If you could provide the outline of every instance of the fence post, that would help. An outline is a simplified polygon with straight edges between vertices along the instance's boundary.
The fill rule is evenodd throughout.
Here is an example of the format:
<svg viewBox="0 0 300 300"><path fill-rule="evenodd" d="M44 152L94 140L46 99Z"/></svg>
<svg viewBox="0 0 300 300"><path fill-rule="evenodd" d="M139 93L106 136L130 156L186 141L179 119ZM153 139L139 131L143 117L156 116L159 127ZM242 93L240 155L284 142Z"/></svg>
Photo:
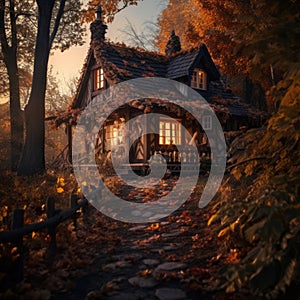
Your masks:
<svg viewBox="0 0 300 300"><path fill-rule="evenodd" d="M23 236L19 237L21 238L16 239L15 243L14 241L14 246L17 247L19 256L13 264L11 275L12 282L17 283L21 282L23 279L24 272L24 268L23 241ZM12 222L12 229L18 229L23 227L24 223L24 209L16 209L13 211Z"/></svg>
<svg viewBox="0 0 300 300"><path fill-rule="evenodd" d="M89 224L88 214L89 210L89 206L87 202L86 204L85 204L81 206L82 220L84 224Z"/></svg>
<svg viewBox="0 0 300 300"><path fill-rule="evenodd" d="M47 250L46 255L47 259L51 259L55 256L57 248L56 241L56 225L53 225L48 227L48 233L50 236L50 243ZM50 218L54 216L55 214L55 199L53 196L49 196L47 200L46 210L47 216L47 218Z"/></svg>
<svg viewBox="0 0 300 300"><path fill-rule="evenodd" d="M76 207L77 203L78 203L78 199L77 194L72 194L70 200L70 207L72 208ZM74 230L78 229L77 228L77 212L75 211L72 217L73 220Z"/></svg>

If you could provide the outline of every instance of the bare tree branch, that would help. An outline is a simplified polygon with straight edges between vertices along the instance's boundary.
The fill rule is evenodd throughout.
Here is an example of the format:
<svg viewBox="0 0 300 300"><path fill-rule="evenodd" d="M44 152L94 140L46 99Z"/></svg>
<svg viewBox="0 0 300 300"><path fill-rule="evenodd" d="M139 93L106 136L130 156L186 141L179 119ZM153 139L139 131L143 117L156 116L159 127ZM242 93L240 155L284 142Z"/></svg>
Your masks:
<svg viewBox="0 0 300 300"><path fill-rule="evenodd" d="M15 15L16 21L19 17L23 16L27 17L31 17L34 16L34 13L28 11L24 11L24 12L15 13L17 14Z"/></svg>
<svg viewBox="0 0 300 300"><path fill-rule="evenodd" d="M49 46L49 52L51 48L56 35L60 24L61 19L64 13L65 4L66 0L60 0L60 5L56 16L55 23L53 30L50 37Z"/></svg>
<svg viewBox="0 0 300 300"><path fill-rule="evenodd" d="M128 7L129 3L129 1L123 0L123 6L122 7L117 9L116 12L115 12L112 14L108 15L108 18L110 16L114 16L115 15L123 10Z"/></svg>
<svg viewBox="0 0 300 300"><path fill-rule="evenodd" d="M153 22L148 21L143 24L147 26L144 26L141 32L138 32L138 31L134 25L126 18L125 18L127 22L127 27L126 25L125 29L118 30L123 33L129 37L129 42L135 46L140 47L146 50L156 50L156 48L153 42L154 38L156 34L155 31L155 27L158 25Z"/></svg>

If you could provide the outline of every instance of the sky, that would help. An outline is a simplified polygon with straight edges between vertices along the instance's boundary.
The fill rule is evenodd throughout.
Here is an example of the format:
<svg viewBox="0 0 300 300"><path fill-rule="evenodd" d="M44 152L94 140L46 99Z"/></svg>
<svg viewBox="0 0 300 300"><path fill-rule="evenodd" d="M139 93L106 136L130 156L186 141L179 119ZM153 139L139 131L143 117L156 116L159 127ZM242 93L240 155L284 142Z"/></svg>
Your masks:
<svg viewBox="0 0 300 300"><path fill-rule="evenodd" d="M155 22L161 12L166 5L168 1L160 0L144 0L136 6L131 6L117 14L113 22L108 24L108 29L106 37L115 42L124 42L128 41L128 37L123 33L121 31L126 29L127 23L126 17L134 27L139 31L141 31L147 21L151 21ZM87 25L88 36L87 36L85 45L81 46L72 47L64 52L57 51L50 57L49 64L53 65L53 70L61 85L62 92L66 92L66 83L75 77L78 77L85 60L90 42L89 27Z"/></svg>

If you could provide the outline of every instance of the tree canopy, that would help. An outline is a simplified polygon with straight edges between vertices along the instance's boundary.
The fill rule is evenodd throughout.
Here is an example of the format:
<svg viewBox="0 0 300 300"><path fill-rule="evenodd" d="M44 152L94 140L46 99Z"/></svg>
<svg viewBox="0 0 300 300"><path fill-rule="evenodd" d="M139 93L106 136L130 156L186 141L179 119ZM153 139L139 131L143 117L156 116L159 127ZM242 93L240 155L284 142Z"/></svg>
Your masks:
<svg viewBox="0 0 300 300"><path fill-rule="evenodd" d="M23 114L21 110L21 97L23 102L27 101L28 93L31 84L34 60L36 62L35 52L38 47L36 38L39 26L38 20L39 18L38 5L45 6L45 2L30 0L19 1L11 0L0 0L0 41L1 45L0 66L0 70L3 80L0 85L0 94L3 96L9 94L10 102L11 142L11 154L12 170L16 170L20 157L23 141ZM83 44L84 29L80 21L81 5L80 1L63 1L53 1L52 14L50 19L49 30L51 33L49 37L49 43L47 51L49 53L51 49L60 49L63 51L67 49L72 45Z"/></svg>
<svg viewBox="0 0 300 300"><path fill-rule="evenodd" d="M87 22L90 22L94 20L94 15L96 11L98 6L101 6L105 13L107 20L107 22L111 22L114 20L114 16L121 11L125 9L129 6L136 6L140 2L144 0L91 0L88 2L88 6L86 10L84 15L83 20Z"/></svg>
<svg viewBox="0 0 300 300"><path fill-rule="evenodd" d="M226 73L241 71L246 72L260 71L271 64L285 71L299 68L299 42L300 38L299 19L300 5L299 1L290 0L286 1L280 0L270 2L266 0L261 1L255 0L227 0L223 1L213 0L190 0L186 1L170 0L168 5L159 18L160 30L155 42L162 52L173 28L181 37L183 48L198 45L200 41L206 43L214 57Z"/></svg>
<svg viewBox="0 0 300 300"><path fill-rule="evenodd" d="M37 8L35 0L25 0L23 1L14 1L15 6L14 11L16 21L16 25L15 29L17 37L17 58L18 62L21 100L26 103L26 96L28 96L28 90L32 75L35 44L35 39L37 31ZM64 51L73 45L83 45L84 42L85 30L80 21L80 17L82 9L80 2L76 1L66 1L64 12L62 19L53 43L52 50L59 50ZM0 86L0 95L7 96L9 92L9 86L7 72L4 61L3 52L0 55L0 70L2 80ZM8 45L12 46L12 29L10 28L9 1L3 1L4 9L4 22L6 31L6 37ZM54 15L57 13L59 2L57 0L54 9ZM53 28L55 23L53 18L51 26Z"/></svg>

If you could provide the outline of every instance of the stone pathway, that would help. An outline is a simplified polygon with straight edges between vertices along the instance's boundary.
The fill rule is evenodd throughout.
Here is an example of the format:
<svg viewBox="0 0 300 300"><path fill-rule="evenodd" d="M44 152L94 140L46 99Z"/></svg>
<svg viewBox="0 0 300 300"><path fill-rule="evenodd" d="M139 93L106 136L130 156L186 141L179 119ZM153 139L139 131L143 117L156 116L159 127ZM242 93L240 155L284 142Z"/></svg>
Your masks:
<svg viewBox="0 0 300 300"><path fill-rule="evenodd" d="M128 225L124 230L117 231L121 241L114 253L106 256L99 248L99 258L89 275L82 278L74 278L75 285L73 290L65 294L54 295L53 300L69 299L74 300L88 299L119 300L136 300L140 299L155 300L212 299L211 295L201 290L201 286L211 275L208 265L213 259L215 253L211 250L214 245L207 229L205 211L197 209L197 204L190 201L171 216L157 223L145 225Z"/></svg>

